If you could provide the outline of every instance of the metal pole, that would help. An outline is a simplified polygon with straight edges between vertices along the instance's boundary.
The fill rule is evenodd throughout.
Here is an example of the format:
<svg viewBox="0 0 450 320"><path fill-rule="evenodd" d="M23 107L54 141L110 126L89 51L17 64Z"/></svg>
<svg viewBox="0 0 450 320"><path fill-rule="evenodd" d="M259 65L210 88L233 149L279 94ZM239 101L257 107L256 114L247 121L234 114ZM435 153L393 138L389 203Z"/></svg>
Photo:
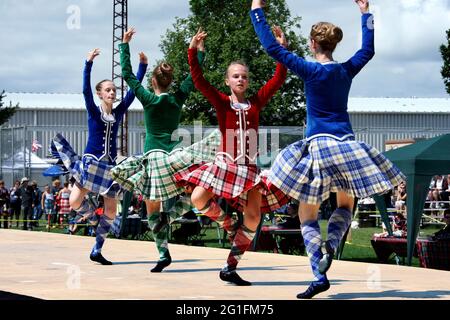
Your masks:
<svg viewBox="0 0 450 320"><path fill-rule="evenodd" d="M27 175L25 176L29 177L30 180L31 178L31 144L29 145L30 149L28 153L28 156L29 160L27 170ZM26 134L27 130L25 127L25 132ZM30 142L32 142L31 140Z"/></svg>
<svg viewBox="0 0 450 320"><path fill-rule="evenodd" d="M24 167L23 170L23 177L27 176L26 175L26 148L27 144L26 133L26 126L24 126L23 129L23 139L24 143L23 152L23 163Z"/></svg>
<svg viewBox="0 0 450 320"><path fill-rule="evenodd" d="M120 78L119 82L118 91L120 94L120 98L123 99L126 92L126 84L121 76L120 57L120 53L117 47L119 43L121 43L123 36L128 26L128 7L127 0L114 0L113 5L113 41L112 48L113 46L112 67L112 78L114 83L117 78ZM125 113L120 126L119 147L120 154L126 157L128 149L128 120L127 113Z"/></svg>
<svg viewBox="0 0 450 320"><path fill-rule="evenodd" d="M12 162L11 173L12 171L11 178L12 176L11 186L14 186L15 174L15 169L14 165L15 165L14 156L15 158L14 149L14 129L12 126L11 131L11 148Z"/></svg>

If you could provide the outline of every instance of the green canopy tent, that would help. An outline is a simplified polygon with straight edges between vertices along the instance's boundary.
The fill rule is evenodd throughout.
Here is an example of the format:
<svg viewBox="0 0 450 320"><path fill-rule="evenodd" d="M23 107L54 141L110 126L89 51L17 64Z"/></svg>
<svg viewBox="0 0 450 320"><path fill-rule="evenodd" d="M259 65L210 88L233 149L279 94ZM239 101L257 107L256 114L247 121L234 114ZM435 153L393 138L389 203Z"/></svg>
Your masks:
<svg viewBox="0 0 450 320"><path fill-rule="evenodd" d="M406 204L407 208L407 223L408 227L407 234L407 262L409 266L411 263L415 244L418 234L424 206L430 182L434 175L441 174L450 173L450 133L429 139L420 141L410 145L383 153L391 161L404 173L407 178L406 184L407 196ZM382 196L374 196L375 200L381 215L390 235L392 233L386 207Z"/></svg>

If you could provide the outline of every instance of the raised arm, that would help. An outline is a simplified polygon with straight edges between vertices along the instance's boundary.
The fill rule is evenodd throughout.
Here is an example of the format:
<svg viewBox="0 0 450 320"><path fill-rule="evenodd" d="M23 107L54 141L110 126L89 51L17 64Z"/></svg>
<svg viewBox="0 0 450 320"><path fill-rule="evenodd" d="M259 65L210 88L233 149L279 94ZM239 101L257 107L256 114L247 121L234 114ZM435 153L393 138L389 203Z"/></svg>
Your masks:
<svg viewBox="0 0 450 320"><path fill-rule="evenodd" d="M263 108L284 83L286 79L287 73L287 69L282 63L277 63L276 71L272 78L262 87L261 87L256 96L259 102L259 105Z"/></svg>
<svg viewBox="0 0 450 320"><path fill-rule="evenodd" d="M94 102L92 90L91 85L91 72L93 64L94 59L100 54L100 50L97 48L90 52L89 52L86 60L83 75L83 94L85 101L85 105L88 113L92 113L99 112Z"/></svg>
<svg viewBox="0 0 450 320"><path fill-rule="evenodd" d="M250 14L255 31L263 47L270 56L287 67L303 79L307 80L309 76L314 70L314 64L308 62L304 59L291 52L278 43L273 34L271 29L266 20L262 8L252 4L253 9ZM254 2L260 2L260 0L254 0Z"/></svg>
<svg viewBox="0 0 450 320"><path fill-rule="evenodd" d="M352 78L356 76L363 67L371 60L375 53L374 44L374 26L373 15L369 13L369 0L355 0L360 9L362 15L361 19L362 27L362 45L361 49L357 51L353 57L343 64L343 67L348 71Z"/></svg>
<svg viewBox="0 0 450 320"><path fill-rule="evenodd" d="M190 93L194 90L195 87L192 78L191 74L189 72L189 74L182 83L181 82L180 88L175 94L180 103L183 104L188 97ZM205 55L204 51L197 51L197 58L199 62L200 65L202 65L205 57Z"/></svg>
<svg viewBox="0 0 450 320"><path fill-rule="evenodd" d="M210 84L204 77L200 64L197 53L198 53L198 48L201 48L203 42L207 34L200 30L194 37L193 37L188 50L188 60L190 68L190 71L194 85L208 100L214 107L221 105L223 99L227 97Z"/></svg>
<svg viewBox="0 0 450 320"><path fill-rule="evenodd" d="M148 63L146 62L142 62L142 58L140 58L140 62L138 67L138 71L136 75L137 82L138 80L141 85L147 69ZM135 94L133 89L129 89L123 101L124 101L123 106L127 109L132 103L135 97ZM140 55L144 54L142 52L141 51ZM146 60L146 58L145 54L145 58Z"/></svg>
<svg viewBox="0 0 450 320"><path fill-rule="evenodd" d="M120 59L122 71L122 76L132 91L143 105L144 106L152 101L155 97L154 93L144 88L141 82L145 74L145 71L147 66L141 62L137 77L133 74L130 59L129 41L134 33L134 29L130 29L130 30L126 32L124 36L123 43L119 44L120 55ZM141 76L141 78L138 77Z"/></svg>

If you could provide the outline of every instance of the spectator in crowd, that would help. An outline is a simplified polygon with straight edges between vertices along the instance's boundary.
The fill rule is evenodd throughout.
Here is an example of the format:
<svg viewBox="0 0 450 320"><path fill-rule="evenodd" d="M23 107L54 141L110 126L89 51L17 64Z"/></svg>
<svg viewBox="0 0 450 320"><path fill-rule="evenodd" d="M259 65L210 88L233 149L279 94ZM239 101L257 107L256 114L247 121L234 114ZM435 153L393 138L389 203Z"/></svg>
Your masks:
<svg viewBox="0 0 450 320"><path fill-rule="evenodd" d="M42 192L39 188L36 181L34 179L31 183L31 185L33 192L33 207L32 220L34 220L34 226L38 227L38 222L40 219L42 215L42 206L41 204Z"/></svg>
<svg viewBox="0 0 450 320"><path fill-rule="evenodd" d="M61 187L61 183L59 179L53 181L51 189L51 193L53 194L55 201L55 209L54 207L55 212L53 216L53 218L51 222L52 224L56 224L59 213L59 206L57 201L57 197L59 192L62 188Z"/></svg>
<svg viewBox="0 0 450 320"><path fill-rule="evenodd" d="M10 196L10 214L11 220L15 219L16 223L16 228L20 227L19 226L19 222L21 210L21 201L19 192L20 186L20 181L16 180L13 187L11 188L9 192ZM12 222L11 225L12 227Z"/></svg>
<svg viewBox="0 0 450 320"><path fill-rule="evenodd" d="M391 223L394 238L395 237L406 237L407 235L407 221L405 217L401 211L397 211L395 214L393 221ZM390 235L389 234L384 223L382 223L383 232L381 233L375 233L374 236L377 237L387 237Z"/></svg>
<svg viewBox="0 0 450 320"><path fill-rule="evenodd" d="M69 182L64 182L64 187L58 193L57 197L56 197L59 209L59 222L61 227L63 226L63 222L65 221L71 210L71 207L69 201L70 195L71 193L69 189Z"/></svg>
<svg viewBox="0 0 450 320"><path fill-rule="evenodd" d="M33 188L29 184L29 180L27 177L23 177L21 181L21 186L20 184L19 192L21 200L21 207L23 215L23 230L28 230L28 223L32 217L33 199ZM30 223L30 228L31 230L32 226Z"/></svg>
<svg viewBox="0 0 450 320"><path fill-rule="evenodd" d="M442 192L448 189L448 184L446 179L441 175L436 175L432 180L430 186L429 197L432 202L430 206L430 208L438 208L438 202L442 200L441 197Z"/></svg>
<svg viewBox="0 0 450 320"><path fill-rule="evenodd" d="M281 222L277 223L278 226L284 229L300 229L300 222L298 214L298 209L299 205L298 201L294 200L293 200L285 206L286 209L284 213L284 214L288 215Z"/></svg>
<svg viewBox="0 0 450 320"><path fill-rule="evenodd" d="M43 209L44 213L47 217L48 224L48 228L50 228L50 223L53 219L53 215L55 215L55 197L51 191L49 185L44 186L44 192L42 193L41 200L41 206Z"/></svg>
<svg viewBox="0 0 450 320"><path fill-rule="evenodd" d="M393 223L393 235L397 237L406 237L407 235L407 222L406 218L403 214L402 212L397 212L395 215Z"/></svg>
<svg viewBox="0 0 450 320"><path fill-rule="evenodd" d="M450 201L450 174L449 174L444 178L445 182L443 184L443 190L440 194L440 197L442 201ZM449 205L448 202L446 206L448 209ZM445 187L446 185L446 189Z"/></svg>
<svg viewBox="0 0 450 320"><path fill-rule="evenodd" d="M406 190L406 186L404 182L402 182L398 187L396 195L395 206L395 210L396 208L397 212L406 212L406 199L407 195Z"/></svg>
<svg viewBox="0 0 450 320"><path fill-rule="evenodd" d="M8 189L5 188L3 180L0 180L0 219L3 219L3 224L5 229L9 228L8 227L8 219L9 199L9 194ZM1 228L1 224L0 222L0 226Z"/></svg>
<svg viewBox="0 0 450 320"><path fill-rule="evenodd" d="M443 229L442 229L437 232L432 236L433 240L440 241L450 241L450 209L446 209L444 212L444 221L446 224Z"/></svg>

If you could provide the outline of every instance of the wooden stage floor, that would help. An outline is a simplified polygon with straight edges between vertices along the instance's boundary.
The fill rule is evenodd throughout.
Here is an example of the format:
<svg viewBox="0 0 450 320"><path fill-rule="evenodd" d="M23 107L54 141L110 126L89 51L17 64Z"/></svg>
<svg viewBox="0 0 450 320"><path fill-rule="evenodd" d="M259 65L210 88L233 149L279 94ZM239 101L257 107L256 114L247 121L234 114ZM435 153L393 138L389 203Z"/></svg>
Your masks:
<svg viewBox="0 0 450 320"><path fill-rule="evenodd" d="M52 300L253 300L295 300L297 293L306 289L312 278L308 259L304 257L258 252L247 252L239 265L239 274L254 284L249 287L239 287L220 281L218 274L230 250L169 244L173 262L164 272L156 274L149 271L157 261L157 252L153 242L107 239L103 251L104 256L115 263L111 266L104 266L91 262L88 257L95 238L47 233L0 229L0 292ZM450 272L401 266L340 261L334 261L328 275L332 288L313 299L386 299L390 300L413 299L450 299Z"/></svg>

